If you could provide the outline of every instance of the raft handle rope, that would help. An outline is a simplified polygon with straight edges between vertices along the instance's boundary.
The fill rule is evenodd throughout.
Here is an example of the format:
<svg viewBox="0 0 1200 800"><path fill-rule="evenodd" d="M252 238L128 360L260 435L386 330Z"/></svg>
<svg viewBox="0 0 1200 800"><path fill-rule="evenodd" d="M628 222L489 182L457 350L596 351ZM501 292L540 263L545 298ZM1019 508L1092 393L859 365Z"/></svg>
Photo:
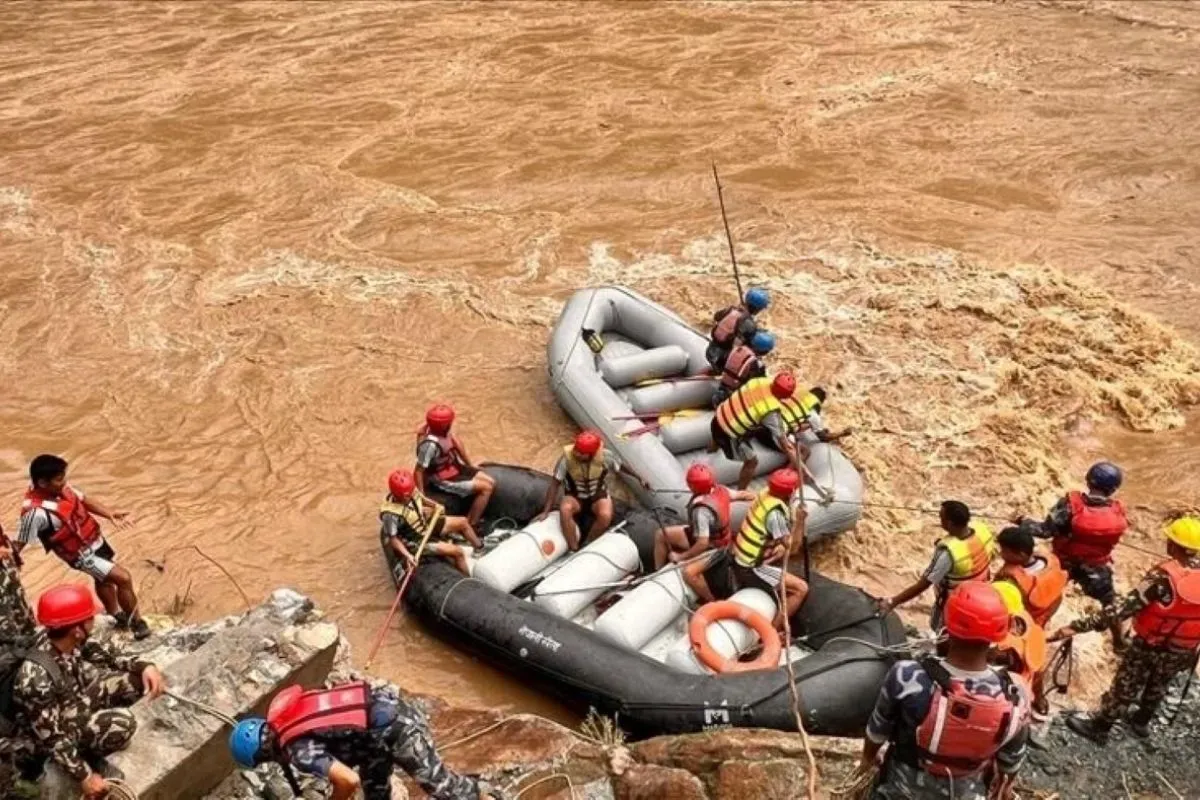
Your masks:
<svg viewBox="0 0 1200 800"><path fill-rule="evenodd" d="M385 639L392 622L399 608L401 600L416 571L434 529L431 525L426 531L421 541L414 557L397 592L389 612L379 630L363 669L368 671Z"/></svg>

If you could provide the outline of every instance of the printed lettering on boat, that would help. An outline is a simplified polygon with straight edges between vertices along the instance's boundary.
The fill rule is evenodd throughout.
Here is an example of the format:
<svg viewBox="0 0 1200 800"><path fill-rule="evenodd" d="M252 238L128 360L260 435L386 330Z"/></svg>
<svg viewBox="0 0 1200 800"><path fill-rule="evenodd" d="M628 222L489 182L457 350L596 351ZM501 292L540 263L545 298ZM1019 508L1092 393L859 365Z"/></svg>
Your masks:
<svg viewBox="0 0 1200 800"><path fill-rule="evenodd" d="M524 625L518 631L519 635L556 653L562 646L561 642L545 634L533 630Z"/></svg>

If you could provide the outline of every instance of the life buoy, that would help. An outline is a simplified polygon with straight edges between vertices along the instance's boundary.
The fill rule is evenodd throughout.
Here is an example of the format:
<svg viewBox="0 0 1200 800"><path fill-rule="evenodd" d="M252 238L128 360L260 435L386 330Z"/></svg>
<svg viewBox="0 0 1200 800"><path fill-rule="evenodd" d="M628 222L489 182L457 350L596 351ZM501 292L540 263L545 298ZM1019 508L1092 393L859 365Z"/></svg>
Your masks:
<svg viewBox="0 0 1200 800"><path fill-rule="evenodd" d="M697 610L690 621L688 633L694 652L701 663L718 673L728 673L777 668L782 649L779 635L768 619L755 610L736 602L726 600L706 604ZM710 645L707 638L708 625L723 620L736 620L748 626L758 635L762 645L762 653L752 661L742 662L734 658L725 658Z"/></svg>

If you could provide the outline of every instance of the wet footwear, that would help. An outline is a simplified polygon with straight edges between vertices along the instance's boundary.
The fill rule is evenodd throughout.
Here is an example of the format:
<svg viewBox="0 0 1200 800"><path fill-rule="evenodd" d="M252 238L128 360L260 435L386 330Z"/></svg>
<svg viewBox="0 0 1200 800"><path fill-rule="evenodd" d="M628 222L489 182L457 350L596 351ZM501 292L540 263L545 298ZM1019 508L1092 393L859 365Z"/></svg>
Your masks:
<svg viewBox="0 0 1200 800"><path fill-rule="evenodd" d="M151 630L146 622L139 617L134 619L129 623L134 639L139 641L148 638L151 634Z"/></svg>
<svg viewBox="0 0 1200 800"><path fill-rule="evenodd" d="M1074 732L1102 746L1108 743L1111 724L1102 724L1092 717L1080 715L1066 717L1066 726Z"/></svg>
<svg viewBox="0 0 1200 800"><path fill-rule="evenodd" d="M121 611L112 615L115 620L115 628L118 630L125 630L129 628L130 622L129 613Z"/></svg>
<svg viewBox="0 0 1200 800"><path fill-rule="evenodd" d="M1144 739L1150 738L1151 732L1149 723L1131 721L1129 726L1132 733L1139 738Z"/></svg>

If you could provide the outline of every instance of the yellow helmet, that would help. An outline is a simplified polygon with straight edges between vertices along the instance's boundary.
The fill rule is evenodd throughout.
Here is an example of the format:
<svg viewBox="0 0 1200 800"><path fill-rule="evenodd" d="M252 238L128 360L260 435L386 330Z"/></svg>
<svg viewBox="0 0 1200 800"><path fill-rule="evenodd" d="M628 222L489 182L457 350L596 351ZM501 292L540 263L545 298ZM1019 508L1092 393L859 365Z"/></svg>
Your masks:
<svg viewBox="0 0 1200 800"><path fill-rule="evenodd" d="M1171 522L1165 529L1166 537L1180 546L1193 551L1200 551L1200 520L1192 516L1185 516Z"/></svg>
<svg viewBox="0 0 1200 800"><path fill-rule="evenodd" d="M1023 598L1018 587L1008 580L997 580L992 585L998 591L1010 615L1018 614L1024 610Z"/></svg>

